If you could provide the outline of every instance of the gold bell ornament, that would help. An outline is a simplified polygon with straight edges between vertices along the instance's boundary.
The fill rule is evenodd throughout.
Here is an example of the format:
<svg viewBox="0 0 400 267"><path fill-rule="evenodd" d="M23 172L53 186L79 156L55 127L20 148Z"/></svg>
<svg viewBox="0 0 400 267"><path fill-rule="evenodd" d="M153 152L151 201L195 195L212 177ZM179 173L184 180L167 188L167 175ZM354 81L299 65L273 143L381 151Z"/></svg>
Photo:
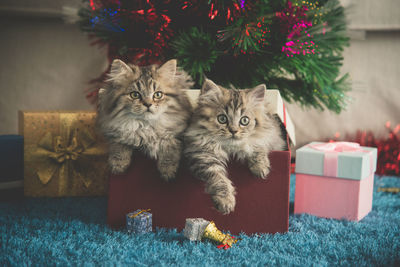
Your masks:
<svg viewBox="0 0 400 267"><path fill-rule="evenodd" d="M228 234L223 233L218 229L213 221L211 221L207 226L205 229L202 237L220 243L220 245L216 247L227 249L231 247L232 245L238 241L235 237Z"/></svg>

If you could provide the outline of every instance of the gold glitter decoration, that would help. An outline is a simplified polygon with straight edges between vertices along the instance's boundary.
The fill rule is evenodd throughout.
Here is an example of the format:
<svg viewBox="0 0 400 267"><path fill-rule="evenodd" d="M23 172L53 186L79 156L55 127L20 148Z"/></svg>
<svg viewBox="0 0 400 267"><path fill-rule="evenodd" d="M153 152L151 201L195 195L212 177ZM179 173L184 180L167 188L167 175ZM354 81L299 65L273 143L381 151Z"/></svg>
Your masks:
<svg viewBox="0 0 400 267"><path fill-rule="evenodd" d="M398 193L400 193L400 188L398 187L379 187L377 191L380 192Z"/></svg>
<svg viewBox="0 0 400 267"><path fill-rule="evenodd" d="M238 241L236 239L228 234L225 234L223 233L218 229L213 221L211 221L205 229L203 234L203 238L207 238L208 239L219 243L223 245L227 245L231 246Z"/></svg>

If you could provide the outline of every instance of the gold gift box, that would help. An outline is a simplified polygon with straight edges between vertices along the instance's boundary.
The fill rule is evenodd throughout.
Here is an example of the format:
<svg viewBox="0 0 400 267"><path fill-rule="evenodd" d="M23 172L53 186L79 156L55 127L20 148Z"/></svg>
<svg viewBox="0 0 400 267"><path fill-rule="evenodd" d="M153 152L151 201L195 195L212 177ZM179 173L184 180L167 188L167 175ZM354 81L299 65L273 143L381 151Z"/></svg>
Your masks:
<svg viewBox="0 0 400 267"><path fill-rule="evenodd" d="M90 111L19 111L19 133L24 136L24 195L37 197L42 196L52 197L75 196L97 196L106 195L108 186L107 153L107 147L105 141L96 133L95 125L96 112Z"/></svg>

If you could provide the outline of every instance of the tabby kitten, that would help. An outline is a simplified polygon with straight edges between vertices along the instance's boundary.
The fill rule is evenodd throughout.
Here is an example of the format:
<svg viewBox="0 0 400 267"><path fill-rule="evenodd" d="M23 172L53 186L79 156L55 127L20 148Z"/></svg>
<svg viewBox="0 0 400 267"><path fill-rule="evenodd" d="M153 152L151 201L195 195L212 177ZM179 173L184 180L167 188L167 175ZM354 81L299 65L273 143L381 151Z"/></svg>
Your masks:
<svg viewBox="0 0 400 267"><path fill-rule="evenodd" d="M198 106L195 110L189 127L185 133L185 156L189 159L191 169L197 177L206 182L206 192L210 194L217 209L224 214L232 212L235 206L235 189L231 181L227 176L226 164L231 157L240 160L246 160L249 168L253 175L265 179L269 173L270 163L268 155L271 150L284 150L286 145L282 137L281 129L278 123L268 111L264 101L265 85L260 85L252 89L245 90L227 89L218 86L210 80L206 80L201 91L198 101Z"/></svg>
<svg viewBox="0 0 400 267"><path fill-rule="evenodd" d="M109 157L108 161L111 172L116 174L124 172L130 164L133 150L138 149L157 161L157 166L162 178L168 180L174 178L179 164L182 148L182 136L192 112L192 108L188 98L182 89L191 87L193 83L188 75L182 71L177 71L176 60L171 60L160 66L154 65L142 67L126 64L120 60L113 60L106 88L99 90L98 125L100 129L109 143Z"/></svg>

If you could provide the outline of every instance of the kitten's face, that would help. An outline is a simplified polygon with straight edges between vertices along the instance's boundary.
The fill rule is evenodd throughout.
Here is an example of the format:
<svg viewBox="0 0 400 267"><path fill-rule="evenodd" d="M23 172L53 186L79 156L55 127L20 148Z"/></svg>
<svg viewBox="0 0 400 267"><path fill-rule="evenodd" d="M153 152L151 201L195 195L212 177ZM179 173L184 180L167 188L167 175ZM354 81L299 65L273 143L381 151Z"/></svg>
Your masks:
<svg viewBox="0 0 400 267"><path fill-rule="evenodd" d="M238 142L243 141L254 133L256 125L260 121L259 117L263 110L263 106L265 86L259 86L251 90L229 90L219 87L212 82L208 80L204 84L199 101L199 109L198 124L203 128L208 130L210 135L214 136L221 142Z"/></svg>
<svg viewBox="0 0 400 267"><path fill-rule="evenodd" d="M140 67L132 65L129 66L119 60L115 60L112 64L109 81L113 84L113 89L109 90L107 97L110 104L110 109L114 110L122 110L135 116L147 119L156 118L167 109L169 101L171 101L170 96L177 93L169 87L169 83L174 77L176 69L176 60L171 60L158 68L155 66Z"/></svg>
<svg viewBox="0 0 400 267"><path fill-rule="evenodd" d="M140 115L147 117L155 116L163 112L163 108L165 108L165 103L167 100L167 96L165 90L154 78L152 74L151 70L141 68L142 75L137 79L131 82L126 91L127 92L123 100L126 108L130 110L133 114Z"/></svg>

